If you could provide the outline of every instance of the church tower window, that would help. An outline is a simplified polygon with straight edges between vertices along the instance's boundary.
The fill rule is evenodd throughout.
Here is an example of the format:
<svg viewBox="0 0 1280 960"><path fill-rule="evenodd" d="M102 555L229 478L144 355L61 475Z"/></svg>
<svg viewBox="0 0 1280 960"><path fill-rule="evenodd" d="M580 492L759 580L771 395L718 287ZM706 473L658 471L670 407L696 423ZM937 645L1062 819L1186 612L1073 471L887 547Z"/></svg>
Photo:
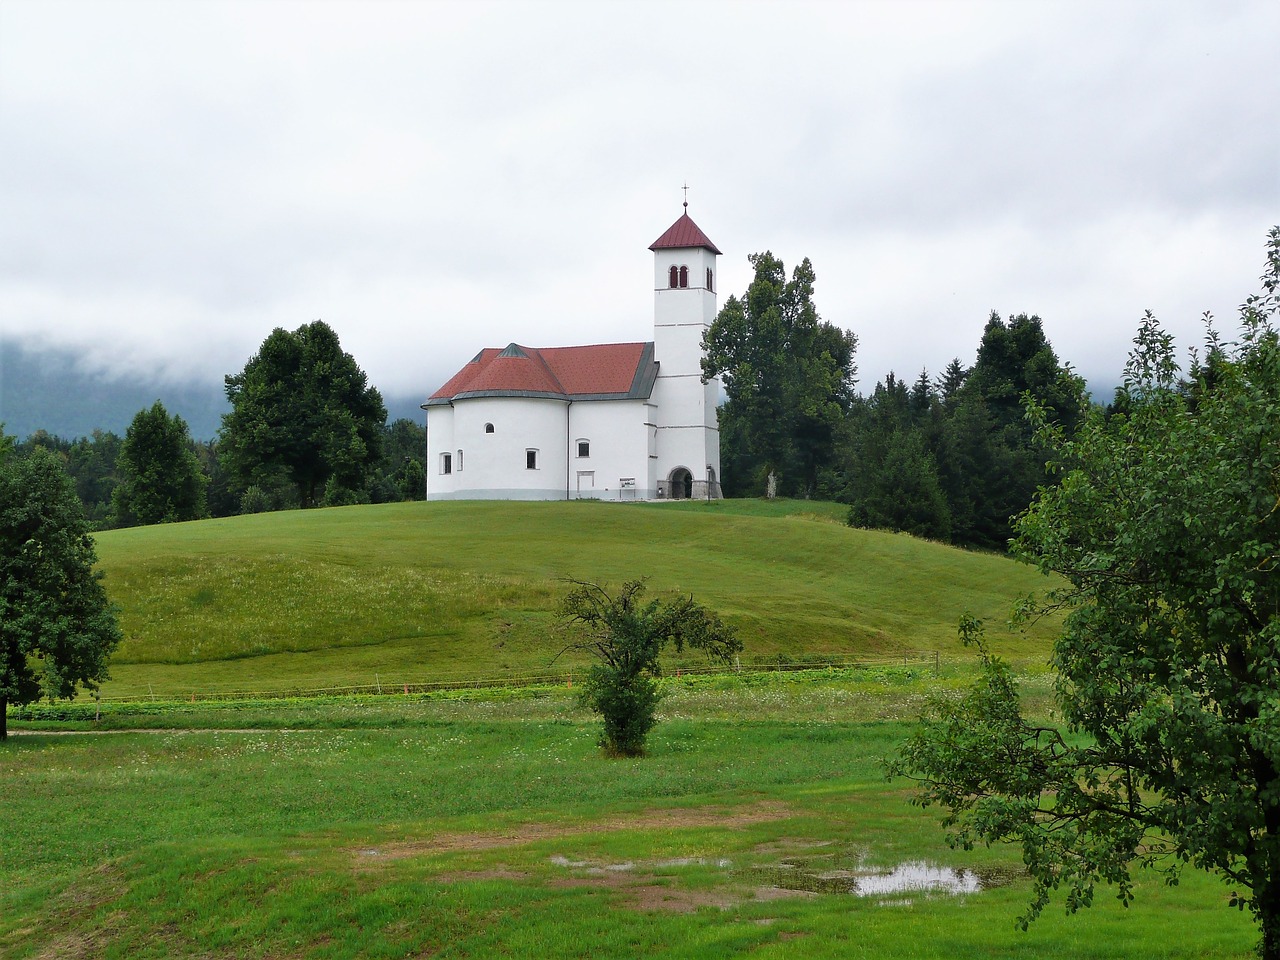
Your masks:
<svg viewBox="0 0 1280 960"><path fill-rule="evenodd" d="M495 431L494 424L490 422L484 424L484 432L487 434L493 434Z"/></svg>
<svg viewBox="0 0 1280 960"><path fill-rule="evenodd" d="M712 269L708 267L706 270L706 289L709 291L714 292L713 281L713 273Z"/></svg>
<svg viewBox="0 0 1280 960"><path fill-rule="evenodd" d="M669 270L669 288L675 288L678 286L678 268L674 265L672 265Z"/></svg>
<svg viewBox="0 0 1280 960"><path fill-rule="evenodd" d="M679 288L688 288L688 267L682 265L679 269Z"/></svg>

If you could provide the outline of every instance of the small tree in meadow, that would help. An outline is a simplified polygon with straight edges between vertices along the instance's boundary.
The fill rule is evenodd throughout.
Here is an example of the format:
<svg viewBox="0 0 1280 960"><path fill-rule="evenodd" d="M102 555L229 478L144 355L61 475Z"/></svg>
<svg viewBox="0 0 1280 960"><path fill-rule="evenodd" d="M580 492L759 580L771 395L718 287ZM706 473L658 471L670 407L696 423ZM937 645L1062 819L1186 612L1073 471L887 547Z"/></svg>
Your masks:
<svg viewBox="0 0 1280 960"><path fill-rule="evenodd" d="M572 580L573 588L562 600L559 613L578 637L565 648L589 653L595 661L584 680L581 701L602 717L604 725L601 747L612 756L642 756L648 734L656 721L656 709L661 697L657 682L660 672L659 656L669 643L679 652L686 646L704 651L713 659L727 661L743 648L741 642L719 617L689 597L643 602L644 580L627 581L614 595L598 584Z"/></svg>

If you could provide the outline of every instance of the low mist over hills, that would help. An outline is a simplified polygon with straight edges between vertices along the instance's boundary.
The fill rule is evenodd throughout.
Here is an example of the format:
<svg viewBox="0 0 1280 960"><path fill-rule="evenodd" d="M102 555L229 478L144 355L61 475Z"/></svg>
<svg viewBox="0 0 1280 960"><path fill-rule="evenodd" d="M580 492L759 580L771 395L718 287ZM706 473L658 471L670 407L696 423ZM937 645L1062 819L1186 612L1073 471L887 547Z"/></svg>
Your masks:
<svg viewBox="0 0 1280 960"><path fill-rule="evenodd" d="M78 357L71 351L29 348L15 341L0 339L0 421L6 433L21 439L41 429L67 440L90 435L95 429L124 434L136 413L160 400L171 414L177 414L187 421L193 439L213 440L228 406L221 381L177 384L137 377L117 378L102 374L86 373ZM419 405L428 393L425 387L422 397L383 396L390 420L404 417L419 422L423 419Z"/></svg>

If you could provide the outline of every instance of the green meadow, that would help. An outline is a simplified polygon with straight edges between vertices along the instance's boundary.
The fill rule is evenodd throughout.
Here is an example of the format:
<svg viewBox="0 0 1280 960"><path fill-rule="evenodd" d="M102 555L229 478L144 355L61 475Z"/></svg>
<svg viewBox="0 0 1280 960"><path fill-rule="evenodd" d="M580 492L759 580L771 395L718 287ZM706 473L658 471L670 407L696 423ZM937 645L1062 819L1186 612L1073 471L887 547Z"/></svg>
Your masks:
<svg viewBox="0 0 1280 960"><path fill-rule="evenodd" d="M0 749L0 957L35 958L725 957L804 958L1247 958L1256 936L1247 916L1228 908L1229 887L1192 871L1174 888L1145 875L1128 909L1101 887L1094 907L1072 918L1056 903L1025 933L1015 927L1030 890L1015 849L950 850L933 814L910 805L910 784L884 779L883 768L929 696L949 696L971 676L953 626L964 608L985 616L998 645L1017 664L1033 711L1051 717L1044 661L1053 625L1018 634L1003 626L1014 597L1045 584L1011 560L848 529L820 504L413 504L290 513L115 532L99 537L101 562L127 634L103 700L11 713L12 738ZM614 761L600 755L596 720L577 705L569 676L501 688L358 696L280 696L293 689L351 683L370 671L388 681L545 673L559 647L553 615L563 576L615 581L643 574L656 592L688 590L739 627L746 642L741 672L691 676L673 660L648 757ZM861 657L867 664L768 673L751 663ZM265 695L216 702L190 698L217 686ZM900 656L938 650L935 663Z"/></svg>
<svg viewBox="0 0 1280 960"><path fill-rule="evenodd" d="M840 505L804 502L729 501L657 504L574 503L411 503L287 512L107 532L97 537L102 570L126 637L114 658L105 698L239 691L260 692L568 672L583 663L564 658L554 611L566 577L612 583L646 576L653 593L688 592L720 613L744 639L743 663L819 656L881 658L921 652L963 657L955 638L955 623L966 609L987 620L996 645L1013 660L1042 665L1052 625L1040 624L1024 635L1005 629L1014 598L1046 586L1039 574L1004 557L960 551L902 536L848 529ZM696 666L694 657L671 667Z"/></svg>

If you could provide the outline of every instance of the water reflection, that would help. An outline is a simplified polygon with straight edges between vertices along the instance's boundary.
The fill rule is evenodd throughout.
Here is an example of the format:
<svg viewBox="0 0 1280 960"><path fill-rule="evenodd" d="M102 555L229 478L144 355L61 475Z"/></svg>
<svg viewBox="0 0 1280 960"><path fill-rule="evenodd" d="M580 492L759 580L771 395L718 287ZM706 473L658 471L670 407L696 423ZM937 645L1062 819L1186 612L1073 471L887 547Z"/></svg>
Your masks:
<svg viewBox="0 0 1280 960"><path fill-rule="evenodd" d="M977 874L971 871L938 866L922 861L914 861L901 864L887 871L855 873L851 893L863 897L916 892L925 893L937 892L954 895L977 892L987 886Z"/></svg>

